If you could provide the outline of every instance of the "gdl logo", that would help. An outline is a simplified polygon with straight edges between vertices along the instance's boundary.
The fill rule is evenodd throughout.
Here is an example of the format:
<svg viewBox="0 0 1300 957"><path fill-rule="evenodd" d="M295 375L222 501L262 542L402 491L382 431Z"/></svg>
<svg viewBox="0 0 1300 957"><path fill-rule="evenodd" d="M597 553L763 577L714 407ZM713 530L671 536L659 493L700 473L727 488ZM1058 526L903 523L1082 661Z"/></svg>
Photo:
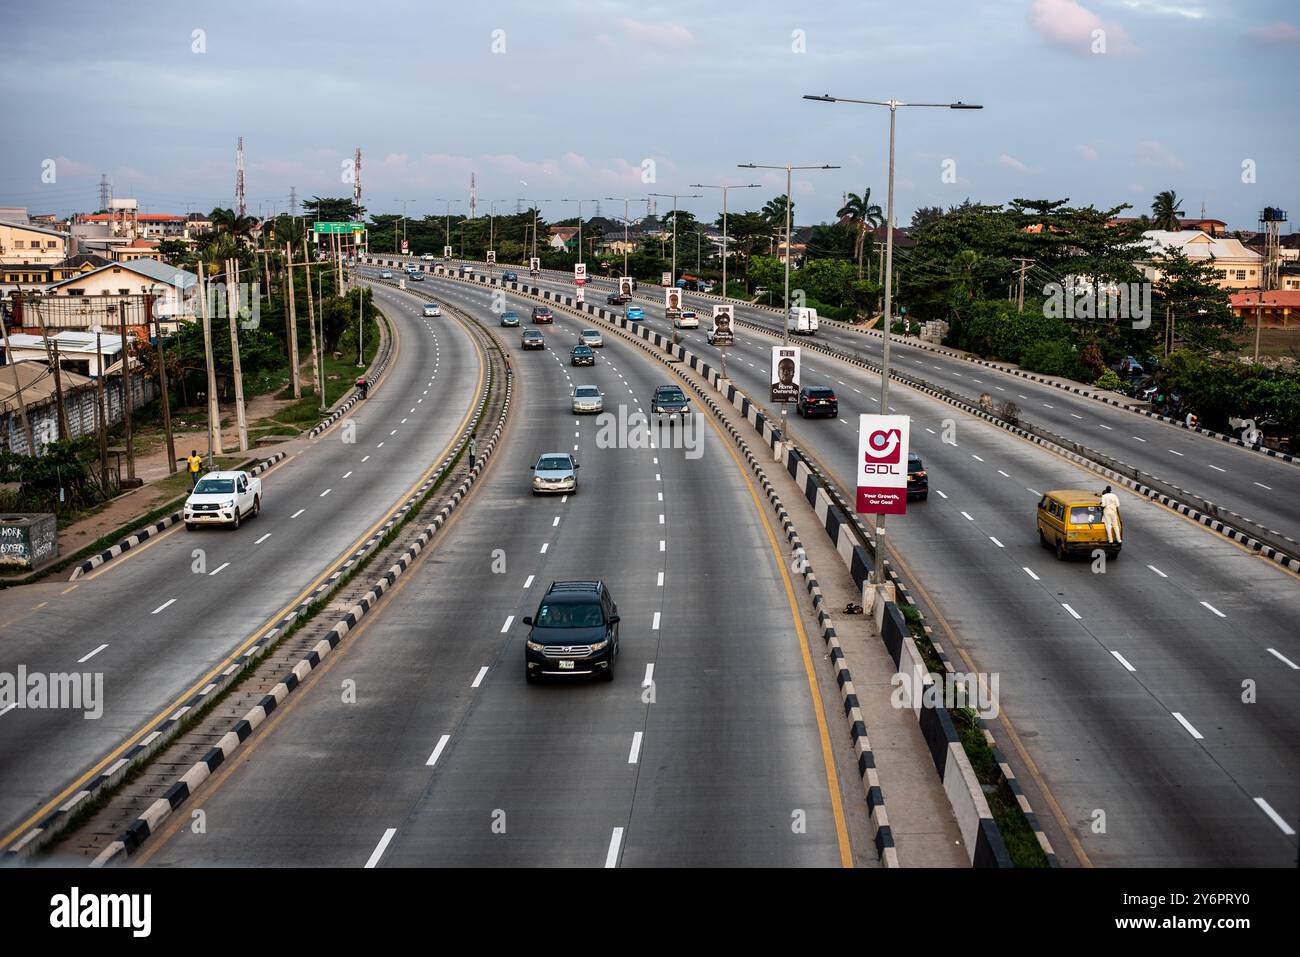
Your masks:
<svg viewBox="0 0 1300 957"><path fill-rule="evenodd" d="M896 467L901 461L901 431L897 429L875 430L868 437L864 458L863 470L865 474L884 474L895 475L900 474Z"/></svg>

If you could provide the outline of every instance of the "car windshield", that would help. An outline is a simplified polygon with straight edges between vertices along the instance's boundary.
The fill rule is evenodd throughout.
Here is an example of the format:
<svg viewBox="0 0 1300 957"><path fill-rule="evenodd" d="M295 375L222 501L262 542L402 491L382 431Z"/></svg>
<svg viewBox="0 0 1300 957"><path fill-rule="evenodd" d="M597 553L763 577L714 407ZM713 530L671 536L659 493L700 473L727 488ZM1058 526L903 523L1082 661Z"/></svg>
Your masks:
<svg viewBox="0 0 1300 957"><path fill-rule="evenodd" d="M574 603L570 602L554 603L543 602L536 618L535 625L542 628L592 628L601 627L604 623L602 609L599 603Z"/></svg>
<svg viewBox="0 0 1300 957"><path fill-rule="evenodd" d="M1078 525L1088 525L1103 524L1103 511L1100 505L1077 505L1070 508L1070 523Z"/></svg>
<svg viewBox="0 0 1300 957"><path fill-rule="evenodd" d="M576 395L580 397L595 397L600 395L598 388L591 386L577 387Z"/></svg>
<svg viewBox="0 0 1300 957"><path fill-rule="evenodd" d="M228 494L234 492L234 480L230 479L202 479L197 484L194 490L196 494Z"/></svg>
<svg viewBox="0 0 1300 957"><path fill-rule="evenodd" d="M660 401L669 402L685 402L685 397L681 390L673 388L674 389L664 389L660 391L658 397Z"/></svg>
<svg viewBox="0 0 1300 957"><path fill-rule="evenodd" d="M538 339L542 338L541 333L534 330L530 330L524 333L524 338L529 339Z"/></svg>
<svg viewBox="0 0 1300 957"><path fill-rule="evenodd" d="M585 338L600 338L600 333L596 330L584 330L581 335Z"/></svg>
<svg viewBox="0 0 1300 957"><path fill-rule="evenodd" d="M582 355L591 354L591 349L585 345L579 345L574 347L573 352Z"/></svg>
<svg viewBox="0 0 1300 957"><path fill-rule="evenodd" d="M540 470L568 470L572 467L568 458L561 456L547 456L541 458L537 467Z"/></svg>

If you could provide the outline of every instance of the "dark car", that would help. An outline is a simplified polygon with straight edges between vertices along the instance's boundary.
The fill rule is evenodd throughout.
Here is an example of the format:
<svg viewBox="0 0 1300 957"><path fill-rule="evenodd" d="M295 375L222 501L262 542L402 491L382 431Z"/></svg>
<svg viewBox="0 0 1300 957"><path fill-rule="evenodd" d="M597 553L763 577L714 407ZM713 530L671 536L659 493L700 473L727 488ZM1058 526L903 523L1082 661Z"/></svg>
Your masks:
<svg viewBox="0 0 1300 957"><path fill-rule="evenodd" d="M671 425L674 419L679 417L684 420L689 408L688 400L680 387L676 385L669 384L657 386L651 400L650 407L651 413L662 419L666 415Z"/></svg>
<svg viewBox="0 0 1300 957"><path fill-rule="evenodd" d="M917 498L925 501L928 497L928 475L921 458L917 453L908 452L908 471L907 494L908 499Z"/></svg>
<svg viewBox="0 0 1300 957"><path fill-rule="evenodd" d="M575 366L584 365L595 365L595 353L590 347L584 344L578 344L573 347L571 351L571 365Z"/></svg>
<svg viewBox="0 0 1300 957"><path fill-rule="evenodd" d="M530 329L524 331L521 337L521 348L526 350L531 349L545 349L545 340L542 334L537 330Z"/></svg>
<svg viewBox="0 0 1300 957"><path fill-rule="evenodd" d="M607 295L607 304L616 305L622 305L631 302L631 296L617 291Z"/></svg>
<svg viewBox="0 0 1300 957"><path fill-rule="evenodd" d="M538 609L536 616L524 616L522 623L531 627L525 645L525 677L531 683L542 677L597 676L612 682L619 648L619 616L617 607L602 581L556 581L551 584Z"/></svg>
<svg viewBox="0 0 1300 957"><path fill-rule="evenodd" d="M808 417L816 415L827 415L833 417L838 417L838 400L833 390L827 387L814 387L810 386L801 388L798 396L796 405L798 414L803 417Z"/></svg>
<svg viewBox="0 0 1300 957"><path fill-rule="evenodd" d="M503 282L518 282L518 274L513 271L504 271L501 276Z"/></svg>
<svg viewBox="0 0 1300 957"><path fill-rule="evenodd" d="M501 327L520 327L520 322L519 317L517 313L512 311L507 311L502 313L500 323Z"/></svg>
<svg viewBox="0 0 1300 957"><path fill-rule="evenodd" d="M553 314L550 308L545 306L535 306L532 311L532 320L534 324L547 323L553 323L554 319Z"/></svg>

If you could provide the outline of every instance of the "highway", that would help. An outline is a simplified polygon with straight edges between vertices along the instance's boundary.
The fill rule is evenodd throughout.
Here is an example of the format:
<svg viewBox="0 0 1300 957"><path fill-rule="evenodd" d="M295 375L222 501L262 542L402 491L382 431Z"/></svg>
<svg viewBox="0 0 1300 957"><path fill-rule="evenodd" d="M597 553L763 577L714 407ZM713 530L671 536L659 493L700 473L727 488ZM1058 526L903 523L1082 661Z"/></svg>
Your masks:
<svg viewBox="0 0 1300 957"><path fill-rule="evenodd" d="M1292 623L1300 617L1300 589L1295 576L1154 503L1120 489L1127 536L1122 557L1097 574L1089 562L1060 562L1036 540L1034 505L1042 490L1072 487L1101 488L1100 477L912 389L891 390L892 410L913 417L913 449L924 457L933 491L928 502L914 504L888 527L901 569L934 614L937 636L971 668L999 674L1004 722L997 732L1026 788L1046 787L1052 800L1033 799L1061 854L1102 866L1293 866L1296 855L1295 829L1300 818L1300 770L1294 759L1300 724L1292 705L1300 692L1300 640ZM875 412L879 377L841 361L805 354L804 384L830 384L841 398L839 420L791 421L792 435L831 469L842 487L851 487L858 412ZM736 385L765 403L772 337L741 329L727 366ZM1263 467L1287 468L1259 455L1188 435L1206 449ZM701 331L683 333L687 348L716 359ZM661 307L646 307L647 325L667 333ZM945 419L957 420L957 446L939 441ZM1115 410L1127 423L1170 432L1169 427ZM1038 771L1027 774L1025 754Z"/></svg>
<svg viewBox="0 0 1300 957"><path fill-rule="evenodd" d="M0 817L7 846L190 696L238 650L269 628L359 547L439 459L475 403L481 363L469 333L457 322L426 323L406 297L381 289L377 298L398 329L400 343L384 377L354 412L263 476L264 500L261 515L237 530L173 528L74 584L57 580L0 593L0 672L14 674L21 664L30 673L94 671L103 674L104 715L87 721L80 711L15 709L0 714Z"/></svg>
<svg viewBox="0 0 1300 957"><path fill-rule="evenodd" d="M1300 466L1012 374L925 349L896 338L891 343L891 363L897 373L917 377L962 396L974 404L985 391L997 402L1008 400L1018 404L1023 419L1085 445L1175 485L1300 543L1300 512L1291 504L1300 500ZM881 362L882 338L826 324L813 341L848 355ZM737 304L736 316L780 333L781 317L770 310ZM719 299L683 292L683 301L697 309L701 322L701 335L711 322L712 307ZM574 286L567 278L546 270L537 284L572 296ZM637 304L662 306L663 289L642 283L636 297ZM589 287L587 301L602 306L615 284L601 279ZM608 306L619 313L624 307ZM518 272L527 281L527 271Z"/></svg>
<svg viewBox="0 0 1300 957"><path fill-rule="evenodd" d="M729 444L707 427L694 442L647 448L598 446L598 419L570 412L572 387L596 383L614 415L645 409L654 386L670 379L666 369L610 334L593 368L570 368L567 353L584 324L558 313L555 326L543 326L547 351L520 352L518 330L502 330L520 390L502 452L426 560L417 565L299 699L277 713L241 759L221 769L201 795L209 832L199 836L173 822L136 856L143 865L447 866L838 866L854 857L827 769L827 742L819 726L783 558ZM603 578L620 608L622 651L613 683L524 683L522 616L533 614L552 579ZM530 464L547 451L574 451L581 465L577 494L543 499L530 495ZM490 291L429 279L416 290L490 318ZM344 705L335 690L344 678L356 681L358 703ZM528 327L529 304L510 300Z"/></svg>

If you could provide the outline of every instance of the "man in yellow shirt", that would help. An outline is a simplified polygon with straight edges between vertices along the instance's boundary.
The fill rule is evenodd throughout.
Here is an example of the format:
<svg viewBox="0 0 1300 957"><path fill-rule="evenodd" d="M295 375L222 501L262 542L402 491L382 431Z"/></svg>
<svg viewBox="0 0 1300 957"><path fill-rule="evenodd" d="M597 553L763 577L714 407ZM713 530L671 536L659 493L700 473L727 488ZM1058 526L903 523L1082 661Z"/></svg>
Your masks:
<svg viewBox="0 0 1300 957"><path fill-rule="evenodd" d="M176 460L179 461L185 461L188 465L192 488L196 486L203 463L203 459L193 448L189 456Z"/></svg>

